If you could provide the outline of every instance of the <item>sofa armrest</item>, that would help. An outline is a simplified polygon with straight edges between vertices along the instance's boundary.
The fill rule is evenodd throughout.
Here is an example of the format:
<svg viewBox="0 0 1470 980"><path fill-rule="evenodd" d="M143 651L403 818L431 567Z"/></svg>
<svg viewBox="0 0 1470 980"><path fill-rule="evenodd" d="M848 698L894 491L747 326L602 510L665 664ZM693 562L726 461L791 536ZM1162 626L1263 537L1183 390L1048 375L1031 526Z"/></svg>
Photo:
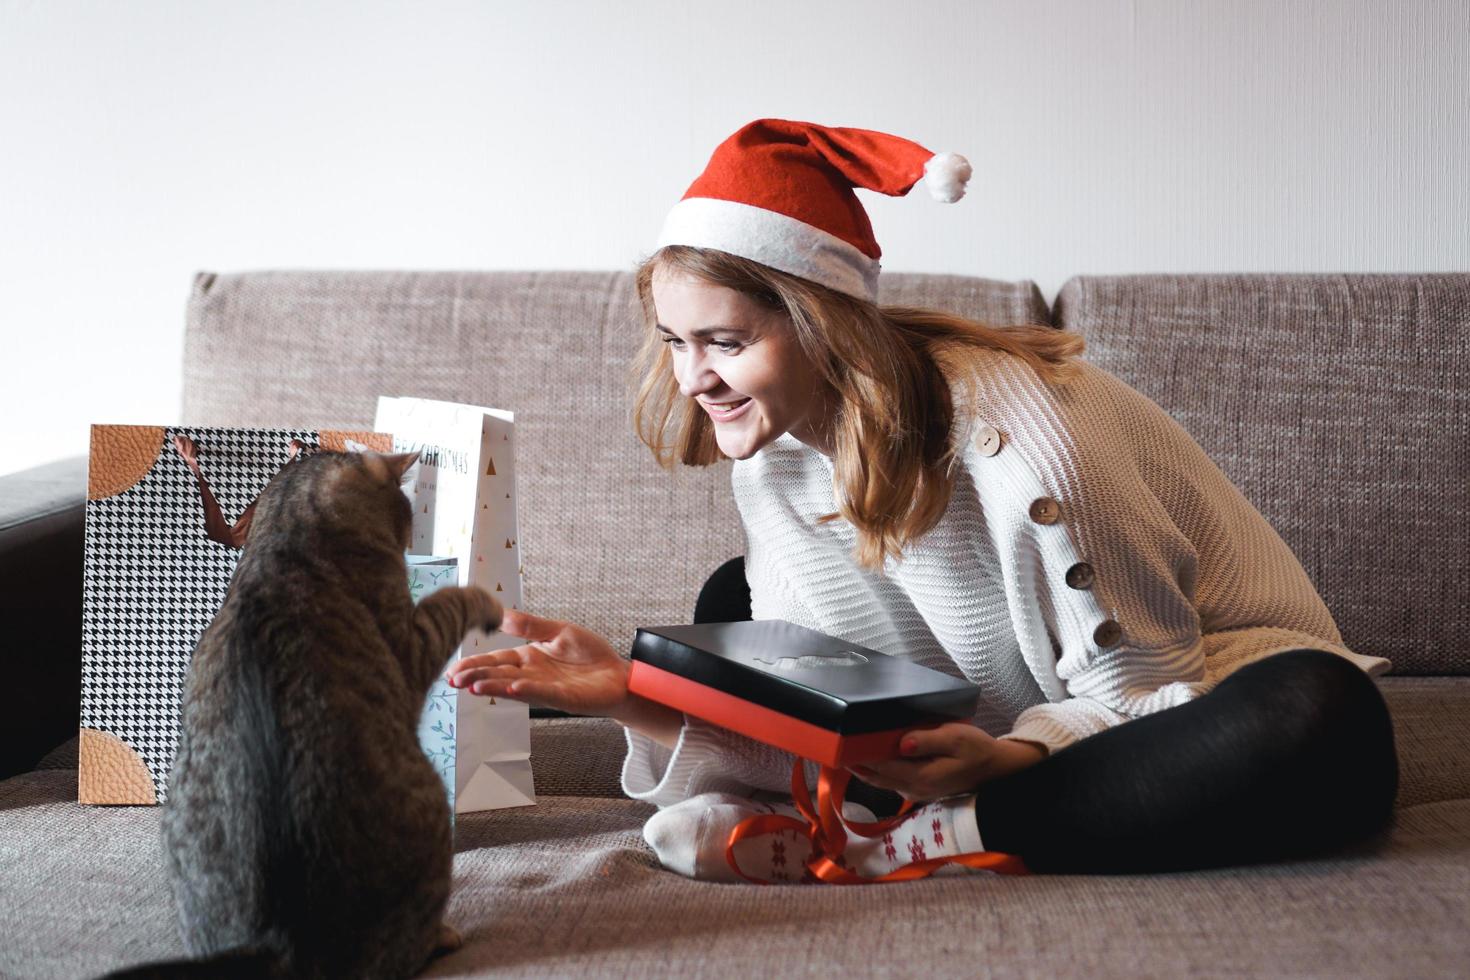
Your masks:
<svg viewBox="0 0 1470 980"><path fill-rule="evenodd" d="M0 619L5 635L0 651L8 696L0 706L0 779L30 768L43 754L76 733L79 710L84 522L88 458L76 457L0 477Z"/></svg>

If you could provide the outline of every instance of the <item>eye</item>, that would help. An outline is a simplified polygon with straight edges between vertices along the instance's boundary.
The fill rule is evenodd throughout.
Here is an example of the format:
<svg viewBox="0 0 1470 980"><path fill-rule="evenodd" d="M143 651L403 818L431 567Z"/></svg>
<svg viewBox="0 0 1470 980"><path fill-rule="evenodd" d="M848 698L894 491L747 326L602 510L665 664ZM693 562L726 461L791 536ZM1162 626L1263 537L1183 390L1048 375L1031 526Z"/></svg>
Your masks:
<svg viewBox="0 0 1470 980"><path fill-rule="evenodd" d="M706 342L708 346L713 347L723 354L733 354L741 349L742 345L739 341L727 340L712 340ZM674 351L683 351L685 347L685 342L679 338L672 336L661 337L661 342L671 346Z"/></svg>

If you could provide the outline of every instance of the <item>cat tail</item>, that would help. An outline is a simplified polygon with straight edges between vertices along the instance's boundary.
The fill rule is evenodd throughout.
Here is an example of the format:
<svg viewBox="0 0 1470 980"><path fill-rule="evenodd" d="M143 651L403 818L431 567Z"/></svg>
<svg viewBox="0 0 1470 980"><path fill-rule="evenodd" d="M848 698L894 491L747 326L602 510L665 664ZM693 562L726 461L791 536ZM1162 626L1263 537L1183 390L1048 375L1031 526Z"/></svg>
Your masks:
<svg viewBox="0 0 1470 980"><path fill-rule="evenodd" d="M276 980L290 977L291 973L283 959L276 952L259 948L243 947L200 959L183 959L150 963L107 974L102 980L202 980Z"/></svg>

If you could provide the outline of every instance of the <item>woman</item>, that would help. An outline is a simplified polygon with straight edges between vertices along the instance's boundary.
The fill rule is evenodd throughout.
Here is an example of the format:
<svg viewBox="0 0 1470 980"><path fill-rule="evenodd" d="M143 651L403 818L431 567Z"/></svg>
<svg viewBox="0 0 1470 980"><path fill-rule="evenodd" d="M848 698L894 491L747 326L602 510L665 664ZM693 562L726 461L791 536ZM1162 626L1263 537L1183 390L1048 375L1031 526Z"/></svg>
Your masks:
<svg viewBox="0 0 1470 980"><path fill-rule="evenodd" d="M846 853L860 873L877 876L912 860L987 849L1018 854L1033 871L1147 871L1263 860L1339 847L1381 827L1391 811L1398 776L1388 713L1370 677L1389 663L1346 650L1326 608L1283 541L1164 411L1116 379L1078 359L1080 338L1040 326L998 330L938 312L875 305L879 250L853 186L902 195L925 175L938 198L958 199L970 166L887 134L760 119L727 139L666 221L657 252L639 269L638 286L650 327L635 415L641 436L664 464L706 465L728 456L749 553L719 571L702 592L698 619L780 618L967 678L982 689L976 719L907 734L898 759L853 769L863 782L927 804L883 839L855 838ZM529 645L461 660L450 677L461 688L619 720L628 733L624 791L661 807L644 832L665 866L696 877L737 880L724 855L731 828L753 813L794 811L768 796L790 791L791 756L628 694L627 664L600 636L511 610L503 628ZM779 879L804 863L788 834L742 840L735 853L743 875Z"/></svg>

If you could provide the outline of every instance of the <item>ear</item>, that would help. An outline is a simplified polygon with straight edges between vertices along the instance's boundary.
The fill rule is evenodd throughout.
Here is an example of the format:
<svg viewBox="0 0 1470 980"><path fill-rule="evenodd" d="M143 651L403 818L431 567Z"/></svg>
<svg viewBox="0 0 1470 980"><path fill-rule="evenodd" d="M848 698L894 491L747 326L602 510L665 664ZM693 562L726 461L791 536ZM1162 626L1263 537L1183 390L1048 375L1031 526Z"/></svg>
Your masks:
<svg viewBox="0 0 1470 980"><path fill-rule="evenodd" d="M385 454L380 457L386 465L394 483L401 482L408 471L420 458L421 450L416 450L411 452L394 454Z"/></svg>

